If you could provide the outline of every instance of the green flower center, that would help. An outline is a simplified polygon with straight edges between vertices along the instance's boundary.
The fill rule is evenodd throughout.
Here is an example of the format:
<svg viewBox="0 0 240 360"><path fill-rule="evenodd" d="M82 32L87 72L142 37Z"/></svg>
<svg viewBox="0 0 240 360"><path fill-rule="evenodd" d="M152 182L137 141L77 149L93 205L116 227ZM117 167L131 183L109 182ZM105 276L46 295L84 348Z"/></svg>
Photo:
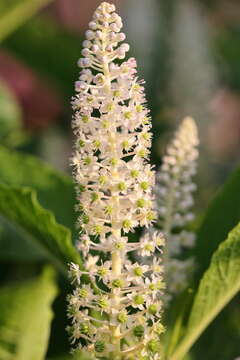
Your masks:
<svg viewBox="0 0 240 360"><path fill-rule="evenodd" d="M80 147L84 147L85 146L85 142L84 141L80 139L78 143Z"/></svg>
<svg viewBox="0 0 240 360"><path fill-rule="evenodd" d="M148 307L148 312L153 315L155 315L157 313L157 309L158 311L157 305L153 304Z"/></svg>
<svg viewBox="0 0 240 360"><path fill-rule="evenodd" d="M120 182L117 186L120 191L122 191L126 190L126 184L124 182Z"/></svg>
<svg viewBox="0 0 240 360"><path fill-rule="evenodd" d="M135 301L133 302L137 305L141 305L144 304L144 300L143 296L139 295L136 295L133 300Z"/></svg>
<svg viewBox="0 0 240 360"><path fill-rule="evenodd" d="M99 177L99 182L102 186L103 185L107 182L107 177L102 175L102 176Z"/></svg>
<svg viewBox="0 0 240 360"><path fill-rule="evenodd" d="M139 277L143 275L143 271L141 267L137 267L134 269L134 273L136 276L140 276Z"/></svg>
<svg viewBox="0 0 240 360"><path fill-rule="evenodd" d="M140 183L140 186L143 190L147 190L149 187L149 183L145 181L144 181Z"/></svg>
<svg viewBox="0 0 240 360"><path fill-rule="evenodd" d="M130 229L132 224L130 220L127 219L123 221L122 224L123 228L128 229Z"/></svg>
<svg viewBox="0 0 240 360"><path fill-rule="evenodd" d="M147 345L148 350L154 353L157 353L159 350L160 345L158 340L157 339L153 339L149 341Z"/></svg>
<svg viewBox="0 0 240 360"><path fill-rule="evenodd" d="M90 165L92 161L90 157L87 157L83 160L84 164L85 165Z"/></svg>
<svg viewBox="0 0 240 360"><path fill-rule="evenodd" d="M130 173L132 178L137 178L139 174L139 171L137 170L131 170L131 172Z"/></svg>
<svg viewBox="0 0 240 360"><path fill-rule="evenodd" d="M142 199L138 199L137 202L137 207L141 208L145 208L143 207L147 204L146 203L145 199L141 198Z"/></svg>
<svg viewBox="0 0 240 360"><path fill-rule="evenodd" d="M117 317L117 320L121 323L125 323L127 321L128 317L126 313L124 312L120 312Z"/></svg>
<svg viewBox="0 0 240 360"><path fill-rule="evenodd" d="M81 323L80 326L80 332L83 334L88 334L90 329L88 324L86 323Z"/></svg>
<svg viewBox="0 0 240 360"><path fill-rule="evenodd" d="M116 288L119 288L123 287L124 284L123 280L119 279L115 279L114 281L113 279L112 286Z"/></svg>
<svg viewBox="0 0 240 360"><path fill-rule="evenodd" d="M135 108L137 112L141 112L143 110L143 106L139 104L138 106L137 104Z"/></svg>
<svg viewBox="0 0 240 360"><path fill-rule="evenodd" d="M126 119L131 119L132 115L132 112L128 111L124 113L125 120Z"/></svg>
<svg viewBox="0 0 240 360"><path fill-rule="evenodd" d="M97 272L98 275L100 276L104 276L108 273L108 269L104 268L99 268Z"/></svg>
<svg viewBox="0 0 240 360"><path fill-rule="evenodd" d="M80 298L87 298L89 294L87 290L83 288L78 290L80 291L78 293Z"/></svg>
<svg viewBox="0 0 240 360"><path fill-rule="evenodd" d="M89 121L89 117L87 115L83 115L82 117L82 121L85 123L87 123Z"/></svg>
<svg viewBox="0 0 240 360"><path fill-rule="evenodd" d="M102 225L95 225L94 228L94 232L98 235L100 235L103 229Z"/></svg>
<svg viewBox="0 0 240 360"><path fill-rule="evenodd" d="M103 309L108 307L109 304L108 303L106 299L104 298L100 298L98 301L98 306Z"/></svg>
<svg viewBox="0 0 240 360"><path fill-rule="evenodd" d="M144 248L147 252L148 251L152 252L154 250L154 246L153 248L152 244L149 243L145 245Z"/></svg>
<svg viewBox="0 0 240 360"><path fill-rule="evenodd" d="M99 195L95 192L94 191L91 195L91 197L93 202L99 199Z"/></svg>

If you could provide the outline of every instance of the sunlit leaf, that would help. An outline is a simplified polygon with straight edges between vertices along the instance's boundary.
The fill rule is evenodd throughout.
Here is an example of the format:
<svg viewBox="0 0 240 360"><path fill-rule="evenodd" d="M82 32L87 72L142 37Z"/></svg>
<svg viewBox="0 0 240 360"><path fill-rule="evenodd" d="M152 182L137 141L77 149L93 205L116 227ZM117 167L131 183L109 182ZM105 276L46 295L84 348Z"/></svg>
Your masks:
<svg viewBox="0 0 240 360"><path fill-rule="evenodd" d="M31 280L15 285L6 286L0 289L0 360L44 360L48 346L51 322L53 315L51 308L57 292L54 276L54 270L48 266L40 276Z"/></svg>
<svg viewBox="0 0 240 360"><path fill-rule="evenodd" d="M240 224L238 224L229 234L227 238L219 247L212 257L211 263L208 269L205 273L200 283L197 293L196 293L187 328L184 338L173 354L170 358L172 360L181 360L198 338L212 321L220 312L224 307L237 293L240 289Z"/></svg>
<svg viewBox="0 0 240 360"><path fill-rule="evenodd" d="M196 278L199 279L199 275L202 275L203 271L205 271L209 265L212 254L218 247L221 242L225 239L232 228L239 222L240 216L240 193L239 189L240 179L240 169L236 169L233 173L223 187L220 189L215 198L211 203L204 217L202 224L199 229L197 236L197 240L194 255L196 260L197 266Z"/></svg>
<svg viewBox="0 0 240 360"><path fill-rule="evenodd" d="M56 217L57 221L74 231L76 217L74 212L75 196L73 183L71 178L59 172L51 166L34 156L24 153L8 150L7 148L0 146L0 182L10 185L17 186L25 186L30 187L36 190L39 202L43 207L52 211Z"/></svg>
<svg viewBox="0 0 240 360"><path fill-rule="evenodd" d="M57 223L53 214L49 211L43 208L39 203L37 199L36 192L28 188L18 188L0 184L0 214L23 229L30 241L34 242L38 246L45 252L47 257L64 270L66 266L69 262L73 262L81 264L80 255L72 244L71 233L69 229Z"/></svg>

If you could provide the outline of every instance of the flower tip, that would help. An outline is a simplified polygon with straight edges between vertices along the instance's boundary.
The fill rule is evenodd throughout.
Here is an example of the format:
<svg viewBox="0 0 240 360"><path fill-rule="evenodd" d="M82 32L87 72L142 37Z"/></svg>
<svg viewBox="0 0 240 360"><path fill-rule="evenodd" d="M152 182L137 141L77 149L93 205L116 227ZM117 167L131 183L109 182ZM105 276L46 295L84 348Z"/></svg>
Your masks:
<svg viewBox="0 0 240 360"><path fill-rule="evenodd" d="M116 8L115 5L104 1L105 2L103 2L99 5L98 9L101 10L111 13L111 12L115 11Z"/></svg>
<svg viewBox="0 0 240 360"><path fill-rule="evenodd" d="M186 116L182 121L182 126L187 128L192 129L190 130L195 132L193 133L197 133L197 126L196 122L194 118L190 116Z"/></svg>

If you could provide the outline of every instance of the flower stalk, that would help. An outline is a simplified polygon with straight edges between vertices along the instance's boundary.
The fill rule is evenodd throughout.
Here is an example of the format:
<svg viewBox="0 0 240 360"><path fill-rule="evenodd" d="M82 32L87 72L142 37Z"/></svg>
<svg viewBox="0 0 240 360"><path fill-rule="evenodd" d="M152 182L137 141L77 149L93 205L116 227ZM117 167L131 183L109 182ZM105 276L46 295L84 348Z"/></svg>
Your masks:
<svg viewBox="0 0 240 360"><path fill-rule="evenodd" d="M161 253L164 243L163 234L156 232L138 241L130 242L127 235L139 226L150 227L156 216L153 207L154 200L152 189L154 184L155 174L149 162L149 155L151 143L151 122L145 99L143 83L136 77L136 62L133 58L123 61L130 46L126 43L120 44L125 38L125 34L121 32L122 20L115 12L115 6L104 1L97 9L86 33L86 39L83 43L82 58L78 61L81 69L79 80L75 84L77 94L72 102L74 112L73 127L76 140L72 161L78 201L77 210L80 214L78 221L80 236L78 247L85 259L85 271L81 271L75 263L70 265L70 275L75 285L74 293L68 297L68 315L72 322L68 329L72 343L76 348L89 350L98 359L105 357L118 360L137 359L141 360L145 357L150 360L159 359L159 337L163 330L161 322L161 299L163 287L161 261L154 258L154 253L157 248ZM152 262L148 265L131 261L133 252L140 257L151 256ZM82 277L86 273L98 289L97 293L90 285L83 284Z"/></svg>
<svg viewBox="0 0 240 360"><path fill-rule="evenodd" d="M173 294L182 291L187 285L187 281L192 271L194 262L192 258L181 260L180 256L183 250L194 246L195 236L192 232L186 230L186 226L194 219L194 215L191 211L194 201L192 193L196 190L196 186L192 179L196 172L198 153L197 147L199 143L197 128L195 121L189 117L185 117L175 135L173 140L167 148L167 153L163 158L163 162L161 167L157 174L155 191L156 201L156 210L158 214L158 220L157 224L163 233L167 240L166 246L164 250L164 261L168 294Z"/></svg>

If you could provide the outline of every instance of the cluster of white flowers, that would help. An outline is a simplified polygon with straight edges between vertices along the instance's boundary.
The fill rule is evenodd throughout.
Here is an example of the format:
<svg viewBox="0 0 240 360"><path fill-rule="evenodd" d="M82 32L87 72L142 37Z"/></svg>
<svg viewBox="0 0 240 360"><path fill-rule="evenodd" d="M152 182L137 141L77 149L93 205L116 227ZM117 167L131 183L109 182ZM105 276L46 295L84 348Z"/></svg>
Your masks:
<svg viewBox="0 0 240 360"><path fill-rule="evenodd" d="M122 26L121 18L116 14L114 5L104 2L97 9L87 31L79 64L82 68L79 79L76 83L77 94L72 103L74 111L73 127L76 138L75 151L72 161L77 190L78 203L77 209L81 214L78 221L81 233L78 247L85 257L85 271L81 271L76 264L71 264L70 274L76 287L72 295L68 299L68 314L72 321L69 331L72 342L78 348L84 348L93 353L96 358L109 357L117 360L128 359L159 359L159 336L163 330L161 322L161 296L164 285L162 279L162 264L152 256L157 249L161 251L164 241L160 232L145 236L140 242L132 242L128 240L127 233L132 232L136 226L150 226L156 216L153 210L153 197L154 173L148 160L151 137L150 131L151 123L145 103L143 83L137 80L136 73L136 63L133 58L121 63L129 49L129 44L118 44L126 38L120 30ZM133 251L140 256L148 256L153 258L152 264L146 265L130 261ZM87 275L95 286L83 284L83 275Z"/></svg>
<svg viewBox="0 0 240 360"><path fill-rule="evenodd" d="M158 213L158 225L167 239L167 243L165 249L165 259L164 263L165 269L165 277L167 284L167 290L169 294L180 292L186 287L188 280L193 268L194 262L192 258L184 260L179 260L183 249L190 248L194 245L195 239L194 233L185 230L186 225L195 217L191 211L194 202L192 193L197 189L191 178L196 174L196 161L198 157L198 152L197 148L199 141L197 127L194 120L187 116L182 122L172 142L167 148L167 153L163 158L163 162L159 172L157 173L155 190L156 200L156 209Z"/></svg>

